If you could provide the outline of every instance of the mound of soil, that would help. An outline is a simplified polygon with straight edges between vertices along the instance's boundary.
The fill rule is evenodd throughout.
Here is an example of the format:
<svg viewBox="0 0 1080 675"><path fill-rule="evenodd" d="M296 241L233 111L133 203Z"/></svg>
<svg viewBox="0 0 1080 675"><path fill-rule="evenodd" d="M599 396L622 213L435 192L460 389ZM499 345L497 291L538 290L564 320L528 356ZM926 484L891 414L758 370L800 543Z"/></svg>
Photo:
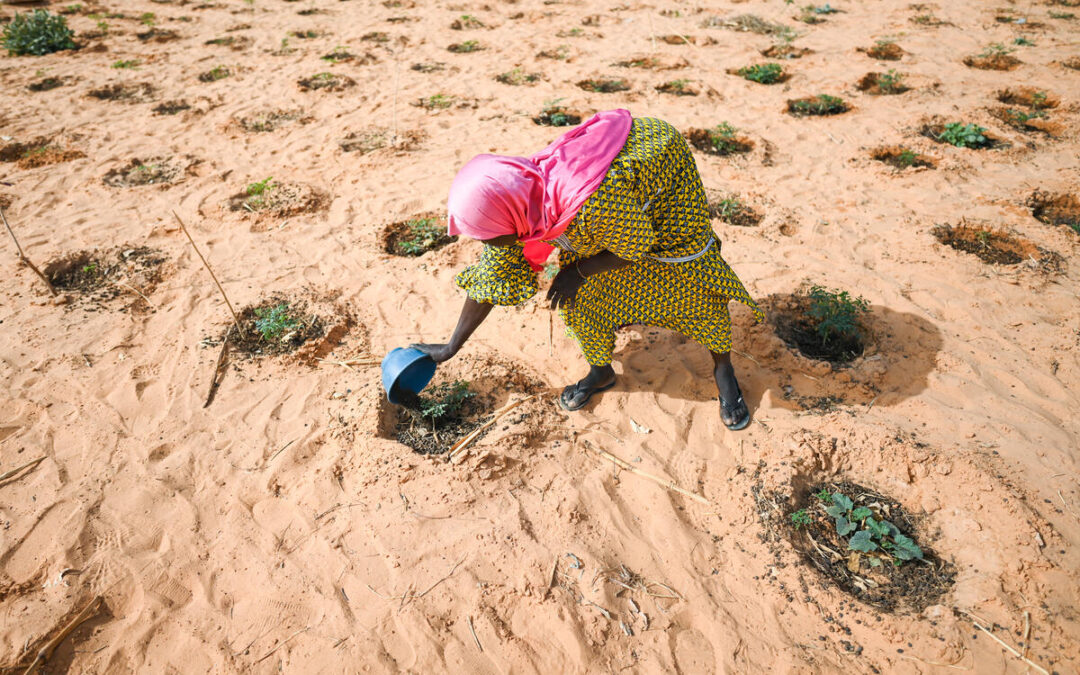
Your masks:
<svg viewBox="0 0 1080 675"><path fill-rule="evenodd" d="M689 67L689 62L684 58L669 58L653 56L639 56L630 59L614 63L614 67L637 68L658 71L683 69Z"/></svg>
<svg viewBox="0 0 1080 675"><path fill-rule="evenodd" d="M787 101L786 111L794 116L800 117L805 116L826 116L840 114L850 111L851 106L838 98L825 95L816 95Z"/></svg>
<svg viewBox="0 0 1080 675"><path fill-rule="evenodd" d="M676 80L663 83L655 87L656 91L679 96L696 96L701 92L696 84L683 80Z"/></svg>
<svg viewBox="0 0 1080 675"><path fill-rule="evenodd" d="M166 260L160 251L146 247L122 247L104 252L94 251L80 251L46 263L42 271L57 290L73 293L83 303L91 303L96 308L115 298L122 296L132 299L129 307L151 309L146 298L162 279L161 267Z"/></svg>
<svg viewBox="0 0 1080 675"><path fill-rule="evenodd" d="M740 153L750 152L754 147L754 142L745 136L737 135L733 137L717 139L714 130L693 128L686 132L685 136L690 144L695 148L703 152L723 156Z"/></svg>
<svg viewBox="0 0 1080 675"><path fill-rule="evenodd" d="M900 60L906 52L900 46L895 43L889 42L876 43L873 47L867 48L859 48L858 51L862 51L871 57L879 60L894 61Z"/></svg>
<svg viewBox="0 0 1080 675"><path fill-rule="evenodd" d="M406 391L400 398L404 403L399 408L394 432L397 441L424 455L443 455L458 441L472 432L491 417L484 412L490 408L490 403L484 396L472 395L435 420L422 414L422 399L441 399L453 390L454 382L442 382L431 385L419 397Z"/></svg>
<svg viewBox="0 0 1080 675"><path fill-rule="evenodd" d="M999 230L962 223L958 226L940 225L933 228L932 233L938 241L953 248L976 256L985 263L999 265L1014 265L1030 260L1035 261L1041 268L1059 268L1061 259L1059 255L1047 251L1024 239Z"/></svg>
<svg viewBox="0 0 1080 675"><path fill-rule="evenodd" d="M977 55L965 57L962 62L969 67L979 69L988 70L1009 71L1014 69L1023 63L1017 58L1008 54L993 54L995 55L983 56Z"/></svg>
<svg viewBox="0 0 1080 675"><path fill-rule="evenodd" d="M457 241L457 237L448 235L445 216L441 214L429 213L417 215L410 219L393 223L385 228L383 235L383 246L387 253L404 257L417 257Z"/></svg>
<svg viewBox="0 0 1080 675"><path fill-rule="evenodd" d="M890 165L899 170L910 168L936 168L936 162L930 157L900 146L879 147L871 152L871 158Z"/></svg>
<svg viewBox="0 0 1080 675"><path fill-rule="evenodd" d="M577 86L583 90L595 93L613 93L625 91L629 91L631 87L624 80L606 79L586 79L578 82Z"/></svg>
<svg viewBox="0 0 1080 675"><path fill-rule="evenodd" d="M74 160L86 157L85 153L79 150L67 149L54 140L44 137L39 137L25 143L13 142L0 147L0 162L15 162L20 169L30 169Z"/></svg>
<svg viewBox="0 0 1080 675"><path fill-rule="evenodd" d="M126 188L147 185L157 185L174 183L183 178L190 168L197 162L189 158L176 158L165 156L158 156L146 160L134 159L124 166L111 169L104 177L105 184L114 187Z"/></svg>
<svg viewBox="0 0 1080 675"><path fill-rule="evenodd" d="M1026 205L1031 209L1033 217L1044 223L1052 225L1065 225L1080 235L1080 198L1069 194L1053 194L1043 191L1036 191L1026 200Z"/></svg>
<svg viewBox="0 0 1080 675"><path fill-rule="evenodd" d="M348 76L325 72L298 80L298 86L302 91L321 90L336 92L342 91L348 88L355 86L356 82Z"/></svg>
<svg viewBox="0 0 1080 675"><path fill-rule="evenodd" d="M917 613L939 601L954 585L956 574L955 567L935 554L924 539L914 536L920 533L920 517L909 514L900 503L879 492L854 483L838 481L811 485L794 495L790 504L765 522L765 526L789 541L804 562L820 572L824 579L864 602L886 612ZM922 550L923 558L895 564L889 555L878 552L860 553L848 549L848 539L839 535L833 518L825 512L826 503L816 495L824 491L842 494L850 498L856 508L865 507L871 510L875 518L889 521L904 535L914 540ZM796 513L806 514L797 528L791 516ZM773 504L768 504L760 512L774 514ZM768 498L758 492L755 497L760 501Z"/></svg>
<svg viewBox="0 0 1080 675"><path fill-rule="evenodd" d="M244 307L239 313L239 322L244 334L238 333L234 324L230 324L221 340L227 339L234 350L242 355L253 357L294 353L310 341L322 337L326 331L324 318L308 311L307 304L300 300L291 300L281 295L275 295L260 303ZM279 330L270 332L260 331L260 315L261 313L264 330L267 313L282 306L286 306L287 323Z"/></svg>
<svg viewBox="0 0 1080 675"><path fill-rule="evenodd" d="M773 324L777 335L790 347L799 351L803 356L836 364L845 364L859 357L865 349L866 328L860 320L858 335L852 336L833 336L827 341L823 341L816 330L816 322L809 316L810 298L806 295L801 293L785 296L771 296L767 302L769 306L766 312Z"/></svg>
<svg viewBox="0 0 1080 675"><path fill-rule="evenodd" d="M156 98L158 91L156 87L148 83L117 83L92 90L87 95L100 100L117 101L127 103L139 103L152 101Z"/></svg>
<svg viewBox="0 0 1080 675"><path fill-rule="evenodd" d="M757 226L764 216L753 208L734 195L726 195L712 191L708 191L708 209L710 218L718 219L735 226L748 227Z"/></svg>
<svg viewBox="0 0 1080 675"><path fill-rule="evenodd" d="M28 91L37 92L48 91L65 85L65 82L64 78L54 77L45 77L29 84L27 87Z"/></svg>
<svg viewBox="0 0 1080 675"><path fill-rule="evenodd" d="M794 59L814 53L812 49L806 48L802 48L789 44L777 44L760 51L762 55L768 58L779 59Z"/></svg>
<svg viewBox="0 0 1080 675"><path fill-rule="evenodd" d="M889 83L889 75L885 73L875 72L869 72L862 77L856 85L857 89L872 95L896 95L901 94L911 89L905 85L898 79L893 83Z"/></svg>
<svg viewBox="0 0 1080 675"><path fill-rule="evenodd" d="M303 111L298 109L292 110L270 109L237 118L237 122L244 131L253 133L270 132L299 120L303 123Z"/></svg>
<svg viewBox="0 0 1080 675"><path fill-rule="evenodd" d="M288 217L299 214L315 212L325 208L329 196L317 189L304 184L274 182L272 187L259 195L250 195L245 192L234 195L228 202L229 208L234 211L246 211L257 214L278 217Z"/></svg>

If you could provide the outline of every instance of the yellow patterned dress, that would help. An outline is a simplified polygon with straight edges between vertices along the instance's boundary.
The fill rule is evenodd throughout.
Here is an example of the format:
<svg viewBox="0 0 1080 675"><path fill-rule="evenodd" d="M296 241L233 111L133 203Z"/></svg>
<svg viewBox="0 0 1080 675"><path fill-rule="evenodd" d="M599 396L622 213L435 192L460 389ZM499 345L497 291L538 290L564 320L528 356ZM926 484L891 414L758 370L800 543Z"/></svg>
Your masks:
<svg viewBox="0 0 1080 675"><path fill-rule="evenodd" d="M719 354L731 350L731 327L727 304L732 298L749 306L760 323L765 317L720 253L720 243L711 229L705 192L692 155L682 135L667 122L650 118L635 119L627 141L595 193L587 200L562 236L551 242L560 248L559 264L562 268L606 250L634 264L589 277L579 290L573 308L559 310L590 365L601 366L611 363L615 330L624 325L641 324L673 329ZM537 275L527 263L521 245L506 247L485 246L479 261L456 276L456 283L475 301L507 306L522 304L538 292Z"/></svg>

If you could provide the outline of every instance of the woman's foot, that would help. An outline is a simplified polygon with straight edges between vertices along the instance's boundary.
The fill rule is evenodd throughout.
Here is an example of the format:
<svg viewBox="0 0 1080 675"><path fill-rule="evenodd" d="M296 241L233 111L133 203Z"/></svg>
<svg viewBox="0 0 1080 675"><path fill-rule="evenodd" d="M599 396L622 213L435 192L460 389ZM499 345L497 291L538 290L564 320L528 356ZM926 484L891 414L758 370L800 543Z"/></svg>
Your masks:
<svg viewBox="0 0 1080 675"><path fill-rule="evenodd" d="M713 353L714 361L714 376L718 389L720 404L721 420L730 430L742 430L749 424L751 417L749 410L744 400L730 360L730 353L719 354Z"/></svg>
<svg viewBox="0 0 1080 675"><path fill-rule="evenodd" d="M751 416L749 410L741 394L740 394L734 402L729 402L720 398L721 418L724 424L730 429L735 431L743 429L750 424Z"/></svg>
<svg viewBox="0 0 1080 675"><path fill-rule="evenodd" d="M568 411L575 411L584 407L593 395L611 388L615 383L615 374L611 365L598 367L592 366L588 375L576 383L565 387L559 399L560 407Z"/></svg>

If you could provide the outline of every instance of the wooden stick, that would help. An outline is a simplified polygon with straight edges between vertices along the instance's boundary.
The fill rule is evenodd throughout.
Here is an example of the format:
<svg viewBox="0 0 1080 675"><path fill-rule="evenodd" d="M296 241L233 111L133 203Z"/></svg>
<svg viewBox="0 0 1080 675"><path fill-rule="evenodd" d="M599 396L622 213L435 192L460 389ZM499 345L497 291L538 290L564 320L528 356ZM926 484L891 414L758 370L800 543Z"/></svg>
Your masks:
<svg viewBox="0 0 1080 675"><path fill-rule="evenodd" d="M309 630L310 626L308 626L295 632L276 646L269 652L259 659L256 664L260 663L266 659L291 640L298 635Z"/></svg>
<svg viewBox="0 0 1080 675"><path fill-rule="evenodd" d="M24 675L30 675L36 672L37 668L49 660L60 643L81 624L90 618L97 610L103 599L99 594L54 637L46 643L38 653L34 661L24 670Z"/></svg>
<svg viewBox="0 0 1080 675"><path fill-rule="evenodd" d="M1006 643L976 621L971 613L959 608L956 609L972 618L972 622L975 627L983 632L1012 654L1043 675L1050 675L1048 671L1029 659L1011 646Z"/></svg>
<svg viewBox="0 0 1080 675"><path fill-rule="evenodd" d="M140 291L136 288L124 282L118 281L112 282L115 285L123 287L133 292L143 299L151 309L156 311L156 306Z"/></svg>
<svg viewBox="0 0 1080 675"><path fill-rule="evenodd" d="M467 620L468 626L473 637L477 647L480 652L483 652L483 649L477 636L473 626L472 620L470 615Z"/></svg>
<svg viewBox="0 0 1080 675"><path fill-rule="evenodd" d="M54 296L58 294L50 281L25 255L12 229L8 223L1 207L0 208L0 218L10 235L16 246L18 258L30 268L43 282L47 287L50 292Z"/></svg>
<svg viewBox="0 0 1080 675"><path fill-rule="evenodd" d="M493 418L476 429L458 442L452 447L447 455L447 461L452 461L458 453L466 448L485 430L489 428L502 417L520 405L539 396L539 394L535 394L505 406L494 414Z"/></svg>
<svg viewBox="0 0 1080 675"><path fill-rule="evenodd" d="M604 450L592 448L588 441L583 441L584 445L601 457L612 462L617 466L636 475L643 477L671 490L690 498L707 505L711 503L702 496L684 489L680 487L672 481L663 479L650 473L644 471L634 466Z"/></svg>
<svg viewBox="0 0 1080 675"><path fill-rule="evenodd" d="M0 481L6 480L17 474L28 467L35 466L46 458L46 456L42 456L23 464L0 475Z"/></svg>
<svg viewBox="0 0 1080 675"><path fill-rule="evenodd" d="M246 337L239 321L238 315L236 313L224 290L206 259L198 248L183 222L174 210L171 212L174 217L214 281L223 297L233 317L237 330L241 337Z"/></svg>
<svg viewBox="0 0 1080 675"><path fill-rule="evenodd" d="M208 393L203 408L208 407L212 401L217 388L219 384L218 376L224 359L228 350L229 340L228 341L229 333L227 332L215 364Z"/></svg>

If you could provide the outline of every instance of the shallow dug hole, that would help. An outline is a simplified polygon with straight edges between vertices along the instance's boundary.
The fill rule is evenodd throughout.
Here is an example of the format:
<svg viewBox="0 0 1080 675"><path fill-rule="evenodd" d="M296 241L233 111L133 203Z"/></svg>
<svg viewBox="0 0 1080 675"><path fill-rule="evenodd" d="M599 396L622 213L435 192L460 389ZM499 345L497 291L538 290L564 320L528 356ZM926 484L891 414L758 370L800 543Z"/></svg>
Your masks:
<svg viewBox="0 0 1080 675"><path fill-rule="evenodd" d="M79 150L67 148L57 140L44 137L38 137L26 143L13 142L0 147L0 162L15 162L20 169L30 169L74 160L86 157L85 153Z"/></svg>
<svg viewBox="0 0 1080 675"><path fill-rule="evenodd" d="M889 165L899 170L910 168L926 168L933 169L937 167L934 159L910 149L900 146L887 146L875 149L871 153L871 158Z"/></svg>
<svg viewBox="0 0 1080 675"><path fill-rule="evenodd" d="M1026 203L1037 220L1050 225L1065 225L1080 235L1080 198L1069 194L1053 194L1042 191L1037 191L1028 198Z"/></svg>
<svg viewBox="0 0 1080 675"><path fill-rule="evenodd" d="M789 295L773 295L768 297L764 303L767 307L766 312L773 324L776 334L786 344L808 358L839 364L849 363L863 354L869 340L869 330L865 323L867 309L850 308L850 329L845 332L834 331L824 339L818 329L820 321L811 314L814 302L808 290ZM837 309L835 302L827 302L823 305L826 312Z"/></svg>
<svg viewBox="0 0 1080 675"><path fill-rule="evenodd" d="M932 229L932 233L939 242L953 248L976 256L985 263L999 265L1016 265L1029 260L1042 269L1060 269L1062 260L1060 255L1043 249L1024 239L999 230L964 223L956 226L940 225Z"/></svg>
<svg viewBox="0 0 1080 675"><path fill-rule="evenodd" d="M939 601L953 586L956 575L955 567L935 554L920 527L920 517L907 512L898 502L875 490L850 482L837 481L809 484L795 492L790 503L782 504L781 499L754 491L765 528L789 542L805 563L817 570L828 581L864 602L884 611L917 613ZM865 552L853 550L852 546L873 549ZM870 545L860 545L860 541L870 541ZM842 527L846 534L838 534Z"/></svg>
<svg viewBox="0 0 1080 675"><path fill-rule="evenodd" d="M148 83L135 83L125 84L118 83L91 90L87 95L98 100L118 101L128 103L135 103L148 102L155 99L158 92L157 88Z"/></svg>
<svg viewBox="0 0 1080 675"><path fill-rule="evenodd" d="M189 174L199 160L189 157L179 157L157 156L144 160L137 158L122 166L111 169L104 177L105 184L112 187L127 188L148 185L164 185L178 182Z"/></svg>
<svg viewBox="0 0 1080 675"><path fill-rule="evenodd" d="M304 184L274 181L272 177L250 184L244 190L229 199L228 208L233 211L248 212L261 216L277 217L281 218L320 211L328 204L329 196L317 188Z"/></svg>
<svg viewBox="0 0 1080 675"><path fill-rule="evenodd" d="M430 251L436 250L456 241L458 237L447 234L447 225L445 215L432 213L418 215L404 221L395 222L386 228L383 235L383 247L386 252L403 257L418 257Z"/></svg>
<svg viewBox="0 0 1080 675"><path fill-rule="evenodd" d="M122 296L132 301L128 306L134 309L152 309L147 297L162 279L162 266L166 259L160 251L144 246L140 247L122 247L102 252L97 250L76 252L48 262L43 268L43 272L57 290L70 293L78 302L92 305L86 311L94 311L106 302Z"/></svg>
<svg viewBox="0 0 1080 675"><path fill-rule="evenodd" d="M222 339L227 339L234 350L249 357L288 354L296 351L310 341L320 338L327 332L324 319L310 309L308 303L302 300L290 299L283 295L274 295L264 301L242 308L239 313L239 322L242 329L242 335L237 331L235 325L230 325Z"/></svg>

